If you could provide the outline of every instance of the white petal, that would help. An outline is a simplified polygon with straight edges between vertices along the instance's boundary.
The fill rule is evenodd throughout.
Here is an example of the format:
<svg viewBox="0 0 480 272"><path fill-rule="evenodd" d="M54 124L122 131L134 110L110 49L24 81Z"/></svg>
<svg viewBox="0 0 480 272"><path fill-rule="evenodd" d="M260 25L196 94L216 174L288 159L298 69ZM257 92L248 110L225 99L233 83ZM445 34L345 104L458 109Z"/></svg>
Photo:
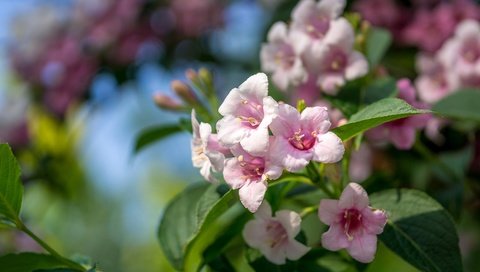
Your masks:
<svg viewBox="0 0 480 272"><path fill-rule="evenodd" d="M285 230L286 231L289 238L289 239L293 239L300 232L301 226L301 218L299 214L295 212L287 210L281 210L276 212L275 217L282 225Z"/></svg>
<svg viewBox="0 0 480 272"><path fill-rule="evenodd" d="M266 74L262 73L258 73L251 76L244 82L238 88L243 98L259 103L268 95L268 78Z"/></svg>
<svg viewBox="0 0 480 272"><path fill-rule="evenodd" d="M324 163L334 163L340 161L343 157L345 149L342 141L337 135L332 132L328 132L317 137L318 142L316 143L314 147L313 160Z"/></svg>
<svg viewBox="0 0 480 272"><path fill-rule="evenodd" d="M327 14L329 14L331 19L334 19L341 15L343 12L346 4L346 0L320 0L319 4L318 2L318 7L319 9Z"/></svg>
<svg viewBox="0 0 480 272"><path fill-rule="evenodd" d="M244 207L246 207L249 211L253 213L257 211L262 202L264 198L265 193L268 187L266 183L261 181L257 182L250 182L246 184L239 189L239 194L240 200Z"/></svg>
<svg viewBox="0 0 480 272"><path fill-rule="evenodd" d="M364 56L360 53L356 51L355 51L350 54L348 62L349 62L347 68L346 66L345 75L346 79L351 80L361 77L367 74L368 72L368 63Z"/></svg>

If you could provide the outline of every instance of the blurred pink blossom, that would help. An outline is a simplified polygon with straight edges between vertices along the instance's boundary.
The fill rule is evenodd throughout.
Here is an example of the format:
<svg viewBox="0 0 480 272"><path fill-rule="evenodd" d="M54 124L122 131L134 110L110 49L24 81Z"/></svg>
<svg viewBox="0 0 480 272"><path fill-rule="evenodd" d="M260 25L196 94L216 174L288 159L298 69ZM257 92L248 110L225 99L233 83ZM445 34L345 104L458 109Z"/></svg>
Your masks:
<svg viewBox="0 0 480 272"><path fill-rule="evenodd" d="M197 37L209 30L220 25L223 21L222 13L223 9L223 5L219 1L211 0L172 0L171 4L171 8L173 12L176 30L188 37Z"/></svg>
<svg viewBox="0 0 480 272"><path fill-rule="evenodd" d="M346 249L349 254L356 260L360 262L367 263L373 261L376 252L377 244L377 235L383 232L383 229L387 221L387 216L385 212L381 210L374 209L369 206L369 199L367 193L359 184L353 183L349 183L345 188L342 193L339 200L329 199L325 199L321 200L318 211L318 215L321 221L331 227L322 236L322 246L328 250L337 251L341 249Z"/></svg>
<svg viewBox="0 0 480 272"><path fill-rule="evenodd" d="M275 216L272 217L272 211L268 202L264 201L258 210L254 215L255 219L248 222L245 226L242 233L245 241L250 246L259 250L264 255L266 259L275 264L280 265L286 263L286 259L293 260L298 260L309 251L310 248L295 240L295 236L300 232L301 226L301 219L300 215L292 211L286 210L281 210L276 212Z"/></svg>
<svg viewBox="0 0 480 272"><path fill-rule="evenodd" d="M371 147L366 143L361 143L359 150L353 150L350 157L349 174L351 181L359 183L367 179L371 175L373 166L373 153Z"/></svg>

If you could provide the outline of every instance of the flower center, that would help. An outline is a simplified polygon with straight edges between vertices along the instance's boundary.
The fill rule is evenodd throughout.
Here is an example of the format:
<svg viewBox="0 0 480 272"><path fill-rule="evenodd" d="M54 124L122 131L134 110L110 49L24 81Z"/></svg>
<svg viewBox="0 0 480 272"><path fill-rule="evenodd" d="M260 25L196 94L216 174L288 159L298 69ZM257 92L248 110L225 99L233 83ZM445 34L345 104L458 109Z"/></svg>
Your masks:
<svg viewBox="0 0 480 272"><path fill-rule="evenodd" d="M344 229L344 232L347 237L349 241L352 241L354 237L354 233L362 226L362 214L356 209L346 209L341 220L341 223Z"/></svg>
<svg viewBox="0 0 480 272"><path fill-rule="evenodd" d="M237 159L240 163L241 168L242 167L243 178L246 180L250 179L251 180L257 180L261 179L264 172L264 170L265 162L263 158L255 157L247 161L245 160L243 155L241 155L237 157Z"/></svg>
<svg viewBox="0 0 480 272"><path fill-rule="evenodd" d="M289 143L294 147L300 150L308 150L314 146L316 141L317 133L318 132L314 131L310 133L305 133L300 129L294 133L292 137L288 138Z"/></svg>
<svg viewBox="0 0 480 272"><path fill-rule="evenodd" d="M295 60L295 54L292 47L289 44L283 43L278 48L274 56L275 63L281 66L285 69L291 68L294 64Z"/></svg>
<svg viewBox="0 0 480 272"><path fill-rule="evenodd" d="M257 128L261 122L263 118L264 114L263 113L263 109L262 105L256 103L251 101L245 100L241 100L242 105L240 108L237 116L244 125L251 128Z"/></svg>
<svg viewBox="0 0 480 272"><path fill-rule="evenodd" d="M330 25L330 19L326 17L316 15L318 16L312 16L308 21L306 27L306 31L309 35L311 37L315 39L322 39L325 35L329 29Z"/></svg>
<svg viewBox="0 0 480 272"><path fill-rule="evenodd" d="M347 65L348 61L346 54L341 49L337 48L332 48L329 57L327 57L324 64L326 68L327 71L332 72L336 72L343 71Z"/></svg>
<svg viewBox="0 0 480 272"><path fill-rule="evenodd" d="M273 248L284 243L288 240L288 235L285 229L281 223L277 221L273 220L268 223L266 230L268 235L267 240L268 238L267 242L271 248Z"/></svg>

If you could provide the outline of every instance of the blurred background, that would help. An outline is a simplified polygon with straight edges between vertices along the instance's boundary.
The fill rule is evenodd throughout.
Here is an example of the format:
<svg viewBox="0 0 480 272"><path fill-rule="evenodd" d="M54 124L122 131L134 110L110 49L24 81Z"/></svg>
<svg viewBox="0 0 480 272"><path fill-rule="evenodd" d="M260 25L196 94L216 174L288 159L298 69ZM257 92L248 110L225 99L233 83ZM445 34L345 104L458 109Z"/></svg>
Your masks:
<svg viewBox="0 0 480 272"><path fill-rule="evenodd" d="M223 98L232 87L237 86L248 76L260 71L259 50L272 23L279 20L288 21L291 10L297 2L288 0L71 0L23 0L19 1L0 1L0 141L10 143L22 166L25 189L23 216L28 225L65 255L91 259L106 271L171 271L156 239L156 230L165 205L189 183L202 180L197 169L192 168L190 152L190 134L181 133L153 145L137 154L134 150L135 138L142 129L155 125L170 123L189 116L159 110L152 98L157 93L174 96L169 83L175 79L186 80L185 71L189 68L207 67L213 71L219 96ZM400 1L366 0L349 2L348 8L359 12L373 24L389 29L393 33L396 49L403 55L385 59L385 64L395 76L414 76L414 55L417 50L434 51L453 33L454 28L439 27L438 22L450 11L458 21L464 18L480 18L478 7L470 1L445 1L425 0ZM0 253L42 250L27 237L9 230L0 230ZM378 257L369 271L415 271L415 270L382 246ZM478 233L464 232L464 247L471 253L478 251ZM429 30L429 40L415 31L421 27Z"/></svg>

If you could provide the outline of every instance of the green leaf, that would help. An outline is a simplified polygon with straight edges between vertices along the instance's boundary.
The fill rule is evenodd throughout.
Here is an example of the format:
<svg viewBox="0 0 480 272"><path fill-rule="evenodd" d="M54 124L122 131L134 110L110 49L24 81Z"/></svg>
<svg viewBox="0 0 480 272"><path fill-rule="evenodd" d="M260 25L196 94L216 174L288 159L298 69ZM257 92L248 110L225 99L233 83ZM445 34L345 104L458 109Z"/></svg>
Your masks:
<svg viewBox="0 0 480 272"><path fill-rule="evenodd" d="M155 142L179 132L184 131L183 125L172 124L170 125L164 125L145 129L145 130L141 131L138 137L137 137L134 151L137 153L149 145L155 143Z"/></svg>
<svg viewBox="0 0 480 272"><path fill-rule="evenodd" d="M60 261L56 258L50 255L34 253L21 253L19 254L10 254L0 257L0 267L2 272L17 272L36 271L49 270L56 269L53 271L80 271L78 270L74 270L68 267L68 265Z"/></svg>
<svg viewBox="0 0 480 272"><path fill-rule="evenodd" d="M345 141L353 137L362 132L380 125L387 122L411 116L417 114L428 113L431 111L416 109L401 99L395 98L386 98L367 106L352 116L347 124L343 125L332 130L335 133L343 140Z"/></svg>
<svg viewBox="0 0 480 272"><path fill-rule="evenodd" d="M457 119L465 120L469 120L477 122L480 122L480 108L478 104L480 100L480 89L465 89L454 93L444 98L435 104L432 108L432 110L442 116Z"/></svg>
<svg viewBox="0 0 480 272"><path fill-rule="evenodd" d="M370 68L374 68L381 60L387 51L391 44L392 40L391 34L387 30L380 28L371 28L368 33L366 45L366 56L370 66Z"/></svg>
<svg viewBox="0 0 480 272"><path fill-rule="evenodd" d="M185 259L190 258L188 266L197 268L202 264L201 254L206 247L212 242L215 236L210 235L210 239L201 239L200 234L209 231L216 220L219 217L235 203L236 199L235 194L231 191L229 191L221 197L216 191L217 187L206 183L197 183L188 187L171 202L166 209L158 230L158 238L161 246L165 254L173 266L179 270L183 270L186 262ZM217 235L221 235L220 231ZM195 255L195 258L190 257Z"/></svg>
<svg viewBox="0 0 480 272"><path fill-rule="evenodd" d="M21 207L23 194L23 186L20 180L20 168L10 148L7 144L0 144L0 220L6 222L16 225Z"/></svg>
<svg viewBox="0 0 480 272"><path fill-rule="evenodd" d="M384 244L405 260L422 271L462 271L462 263L458 244L459 242L458 237L453 220L447 211L437 202L426 194L418 190L404 189L397 190L394 189L372 194L370 197L372 207L381 208L387 211L388 215L388 222L383 232L379 237Z"/></svg>

